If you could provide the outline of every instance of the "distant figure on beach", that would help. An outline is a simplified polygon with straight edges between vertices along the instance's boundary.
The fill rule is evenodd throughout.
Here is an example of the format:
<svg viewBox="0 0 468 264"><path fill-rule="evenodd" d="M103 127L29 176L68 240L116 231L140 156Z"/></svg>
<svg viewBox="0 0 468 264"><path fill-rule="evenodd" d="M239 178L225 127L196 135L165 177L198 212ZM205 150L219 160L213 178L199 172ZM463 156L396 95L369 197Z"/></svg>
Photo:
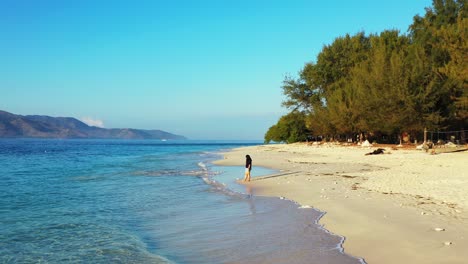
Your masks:
<svg viewBox="0 0 468 264"><path fill-rule="evenodd" d="M371 155L384 154L385 149L379 148L375 150L372 152L364 154L366 155Z"/></svg>
<svg viewBox="0 0 468 264"><path fill-rule="evenodd" d="M246 159L245 172L245 176L243 180L245 182L249 182L251 178L250 172L252 168L252 160L250 156L248 155L246 155Z"/></svg>

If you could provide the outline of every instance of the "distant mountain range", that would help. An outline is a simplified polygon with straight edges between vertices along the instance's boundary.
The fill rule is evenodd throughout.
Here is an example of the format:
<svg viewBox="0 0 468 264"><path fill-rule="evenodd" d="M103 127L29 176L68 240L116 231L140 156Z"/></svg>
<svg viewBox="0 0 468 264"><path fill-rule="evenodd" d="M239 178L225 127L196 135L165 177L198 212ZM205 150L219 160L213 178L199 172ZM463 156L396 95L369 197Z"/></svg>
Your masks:
<svg viewBox="0 0 468 264"><path fill-rule="evenodd" d="M28 115L24 116L14 114L0 110L0 138L83 138L106 139L156 139L177 140L186 139L184 136L176 135L160 130L147 130L124 128L126 129L107 129L88 125L77 119L70 117L55 117L35 115Z"/></svg>

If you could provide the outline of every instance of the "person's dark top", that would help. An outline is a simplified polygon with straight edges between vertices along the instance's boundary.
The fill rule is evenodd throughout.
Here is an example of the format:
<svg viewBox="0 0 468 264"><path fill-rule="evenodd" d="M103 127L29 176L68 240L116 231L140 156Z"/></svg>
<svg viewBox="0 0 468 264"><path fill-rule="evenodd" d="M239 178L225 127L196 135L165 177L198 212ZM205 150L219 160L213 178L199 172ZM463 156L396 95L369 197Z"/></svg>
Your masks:
<svg viewBox="0 0 468 264"><path fill-rule="evenodd" d="M249 168L249 164L250 166L250 170L252 167L252 159L249 157L246 158L246 163L245 167L248 168Z"/></svg>

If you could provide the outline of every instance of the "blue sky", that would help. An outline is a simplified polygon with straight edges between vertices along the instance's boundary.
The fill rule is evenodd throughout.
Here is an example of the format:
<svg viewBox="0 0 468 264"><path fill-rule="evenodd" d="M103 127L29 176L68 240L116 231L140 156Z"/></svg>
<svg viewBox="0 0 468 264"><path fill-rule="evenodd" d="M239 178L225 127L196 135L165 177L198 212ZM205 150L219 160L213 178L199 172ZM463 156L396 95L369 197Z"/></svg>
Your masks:
<svg viewBox="0 0 468 264"><path fill-rule="evenodd" d="M0 109L17 114L38 114L54 116L70 116L85 120L93 120L107 128L123 128L160 129L195 139L263 139L264 132L288 111L280 106L284 98L280 87L286 74L295 76L305 63L314 60L324 45L329 44L338 36L360 32L376 33L386 29L398 29L405 34L415 14L425 14L424 8L431 6L431 0L411 0L376 1L366 0L342 1L202 1L96 1L0 0Z"/></svg>

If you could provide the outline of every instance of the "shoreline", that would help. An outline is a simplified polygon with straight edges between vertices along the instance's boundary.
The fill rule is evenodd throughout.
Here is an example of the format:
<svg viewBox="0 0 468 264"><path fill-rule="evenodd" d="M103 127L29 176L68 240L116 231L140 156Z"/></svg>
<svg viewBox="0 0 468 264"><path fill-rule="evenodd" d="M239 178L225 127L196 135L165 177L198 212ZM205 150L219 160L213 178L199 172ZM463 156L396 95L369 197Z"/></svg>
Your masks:
<svg viewBox="0 0 468 264"><path fill-rule="evenodd" d="M255 195L280 197L282 196L304 206L310 206L325 213L318 222L329 232L345 237L342 247L345 253L363 259L368 263L466 263L468 254L465 250L468 246L468 162L468 152L448 153L432 155L417 150L399 149L391 149L389 154L364 156L373 148L325 146L311 146L304 144L292 144L288 145L263 145L239 148L223 153L225 159L214 161L215 165L232 166L242 166L247 153L253 158L252 182L246 184L254 189ZM260 177L255 177L255 165L278 170L277 174Z"/></svg>

